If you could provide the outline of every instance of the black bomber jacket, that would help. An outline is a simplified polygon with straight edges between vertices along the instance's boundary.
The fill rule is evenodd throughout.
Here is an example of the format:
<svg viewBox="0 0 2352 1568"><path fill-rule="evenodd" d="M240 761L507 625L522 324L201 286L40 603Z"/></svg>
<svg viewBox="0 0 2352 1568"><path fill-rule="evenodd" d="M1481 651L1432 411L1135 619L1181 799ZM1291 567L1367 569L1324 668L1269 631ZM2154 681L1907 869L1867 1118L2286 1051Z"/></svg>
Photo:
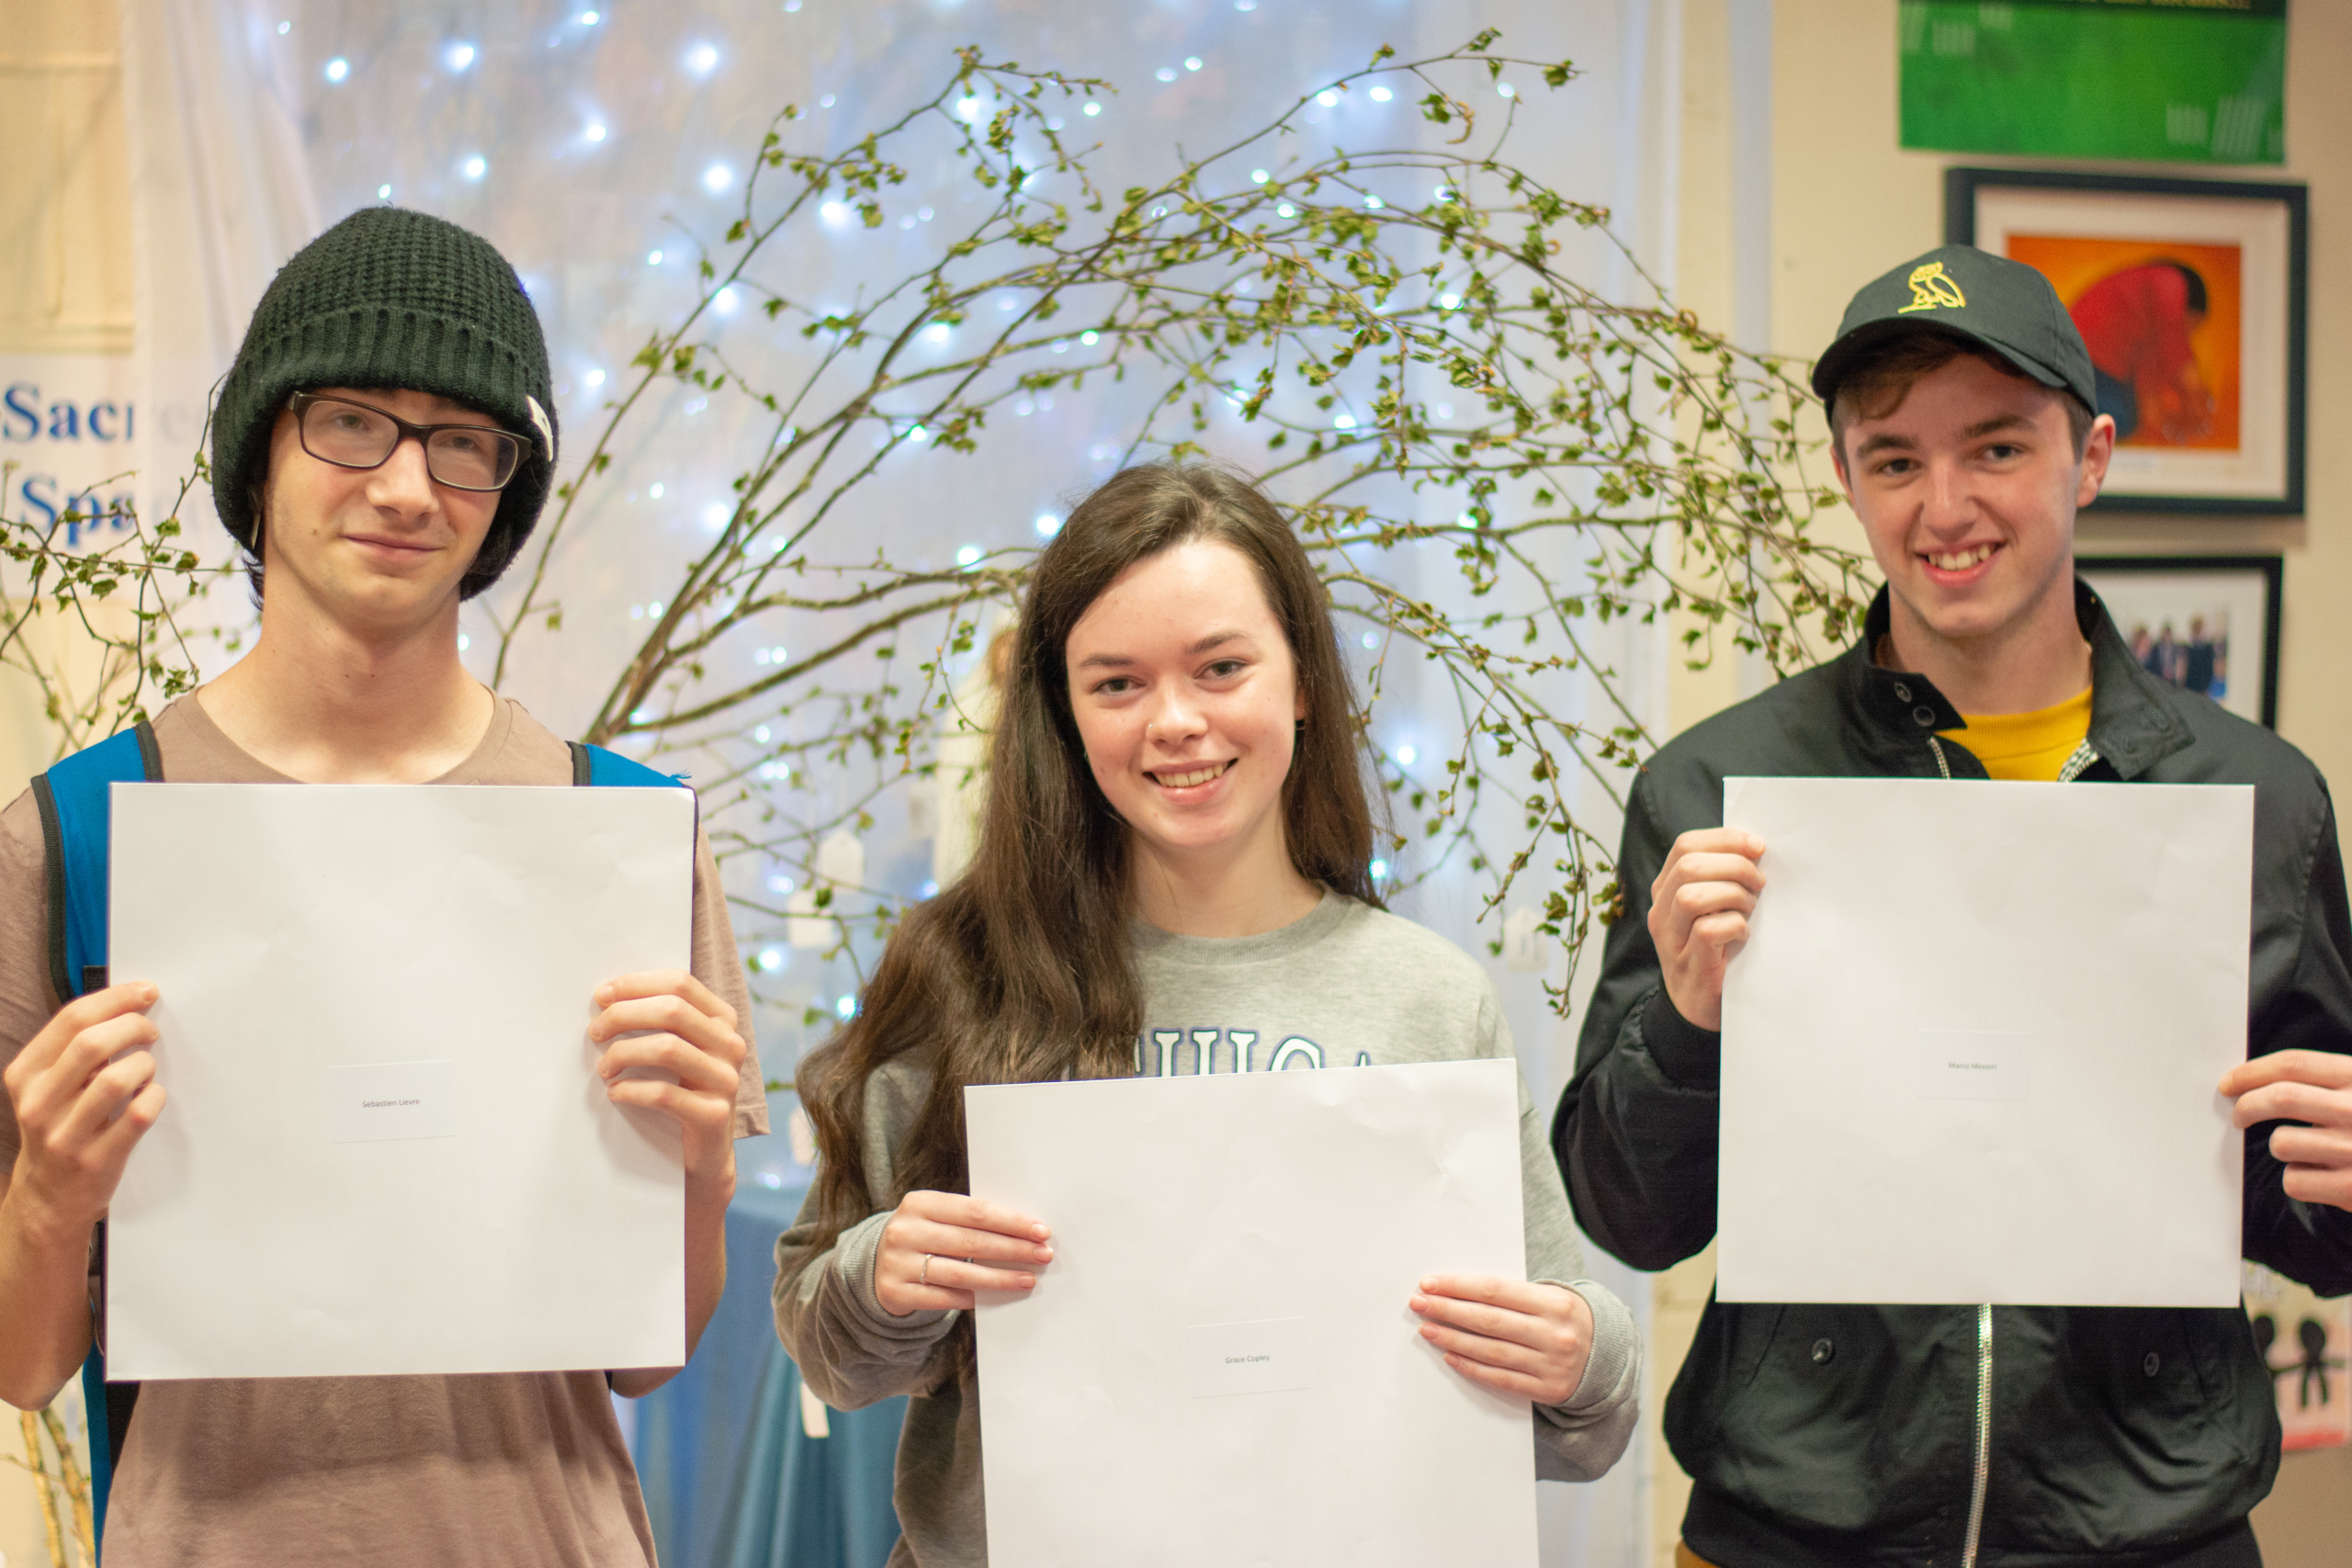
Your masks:
<svg viewBox="0 0 2352 1568"><path fill-rule="evenodd" d="M1723 1568L1838 1568L1883 1563L1914 1568L2231 1567L2259 1562L2245 1517L2275 1479L2279 1440L2272 1382L2241 1311L1729 1304L1711 1299L1666 1408L1665 1435L1694 1484L1683 1535L1694 1552ZM1618 869L1625 892L1552 1135L1579 1224L1599 1245L1636 1269L1659 1269L1703 1250L1716 1228L1719 1036L1689 1025L1668 1001L1646 924L1650 886L1679 833L1721 824L1724 776L1985 777L1963 745L1930 738L1964 721L1921 676L1875 667L1867 655L1889 625L1883 590L1853 649L1692 728L1652 758L1631 791ZM2087 780L2255 785L2256 820L2248 1037L2251 1055L2294 1047L2352 1052L2352 928L2330 798L2318 771L2288 742L2141 670L2090 589L2077 581L2077 615L2094 653ZM2288 1199L2263 1126L2246 1136L2243 1253L2327 1296L2352 1292L2352 1213ZM1978 1474L1979 1425L1989 1429L1985 1472Z"/></svg>

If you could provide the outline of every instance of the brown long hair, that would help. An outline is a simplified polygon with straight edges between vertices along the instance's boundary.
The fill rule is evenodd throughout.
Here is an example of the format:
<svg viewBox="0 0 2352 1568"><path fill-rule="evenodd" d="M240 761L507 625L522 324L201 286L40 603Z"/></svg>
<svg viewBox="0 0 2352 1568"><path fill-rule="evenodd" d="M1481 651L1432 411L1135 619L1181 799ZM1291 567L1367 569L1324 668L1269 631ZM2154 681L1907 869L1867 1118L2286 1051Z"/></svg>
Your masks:
<svg viewBox="0 0 2352 1568"><path fill-rule="evenodd" d="M1289 855L1300 874L1368 903L1379 903L1370 872L1375 828L1359 747L1359 713L1321 581L1279 509L1246 480L1210 466L1151 464L1121 471L1081 502L1034 565L993 736L978 849L956 884L910 911L889 942L852 1020L801 1063L796 1079L820 1152L814 1190L819 1227L802 1259L828 1250L844 1229L914 1190L966 1191L967 1180L962 1089L967 1085L1127 1076L1142 1023L1142 995L1129 932L1128 832L1091 774L1075 719L1067 679L1066 641L1087 609L1131 565L1197 538L1225 542L1250 559L1292 654L1305 711L1281 801ZM901 1054L932 1050L929 1093L896 1155L891 1192L868 1190L864 1104L870 1075Z"/></svg>

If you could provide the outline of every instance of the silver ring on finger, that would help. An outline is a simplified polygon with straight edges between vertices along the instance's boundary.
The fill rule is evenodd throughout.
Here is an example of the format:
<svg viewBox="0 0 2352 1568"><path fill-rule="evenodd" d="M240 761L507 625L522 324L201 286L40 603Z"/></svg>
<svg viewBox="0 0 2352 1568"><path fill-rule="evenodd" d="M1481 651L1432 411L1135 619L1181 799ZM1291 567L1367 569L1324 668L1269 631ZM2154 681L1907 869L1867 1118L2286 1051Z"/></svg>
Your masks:
<svg viewBox="0 0 2352 1568"><path fill-rule="evenodd" d="M925 1254L923 1258L918 1279L918 1286L927 1286L927 1279L929 1263L933 1260L933 1255Z"/></svg>

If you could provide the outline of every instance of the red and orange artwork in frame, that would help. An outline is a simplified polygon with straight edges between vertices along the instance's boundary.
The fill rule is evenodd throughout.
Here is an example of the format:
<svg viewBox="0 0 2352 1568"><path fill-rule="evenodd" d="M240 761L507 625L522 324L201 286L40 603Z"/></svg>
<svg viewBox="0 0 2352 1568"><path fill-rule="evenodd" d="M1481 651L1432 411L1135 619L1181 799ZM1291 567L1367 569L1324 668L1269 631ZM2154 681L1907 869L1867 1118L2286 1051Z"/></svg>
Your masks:
<svg viewBox="0 0 2352 1568"><path fill-rule="evenodd" d="M1969 244L2028 264L2047 276L2082 333L2094 365L2098 410L2115 418L2120 439L2092 511L2297 515L2303 510L2309 191L2302 184L2151 178L2060 170L1946 169L1946 242Z"/></svg>
<svg viewBox="0 0 2352 1568"><path fill-rule="evenodd" d="M2086 340L2098 378L2098 411L2116 417L2120 445L2233 451L2240 447L2243 248L2239 245L2013 232L2007 237L2007 254L2048 276Z"/></svg>

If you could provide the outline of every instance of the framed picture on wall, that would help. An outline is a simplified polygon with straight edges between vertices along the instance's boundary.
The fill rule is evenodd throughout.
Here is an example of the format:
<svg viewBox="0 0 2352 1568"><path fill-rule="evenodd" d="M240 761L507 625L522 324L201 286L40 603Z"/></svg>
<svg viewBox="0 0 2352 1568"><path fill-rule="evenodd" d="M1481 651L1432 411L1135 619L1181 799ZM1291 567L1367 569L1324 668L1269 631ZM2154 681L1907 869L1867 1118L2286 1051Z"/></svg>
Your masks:
<svg viewBox="0 0 2352 1568"><path fill-rule="evenodd" d="M2278 555L2245 556L2077 556L2076 570L2106 604L2111 618L2143 666L2170 682L2208 696L2233 713L2275 729L2283 563Z"/></svg>
<svg viewBox="0 0 2352 1568"><path fill-rule="evenodd" d="M2300 184L2147 178L2061 172L1956 167L1946 170L1946 238L2030 264L2048 276L2086 338L2097 374L2099 411L2116 418L2120 438L2108 482L2092 511L2300 514L2303 507L2308 187Z"/></svg>

